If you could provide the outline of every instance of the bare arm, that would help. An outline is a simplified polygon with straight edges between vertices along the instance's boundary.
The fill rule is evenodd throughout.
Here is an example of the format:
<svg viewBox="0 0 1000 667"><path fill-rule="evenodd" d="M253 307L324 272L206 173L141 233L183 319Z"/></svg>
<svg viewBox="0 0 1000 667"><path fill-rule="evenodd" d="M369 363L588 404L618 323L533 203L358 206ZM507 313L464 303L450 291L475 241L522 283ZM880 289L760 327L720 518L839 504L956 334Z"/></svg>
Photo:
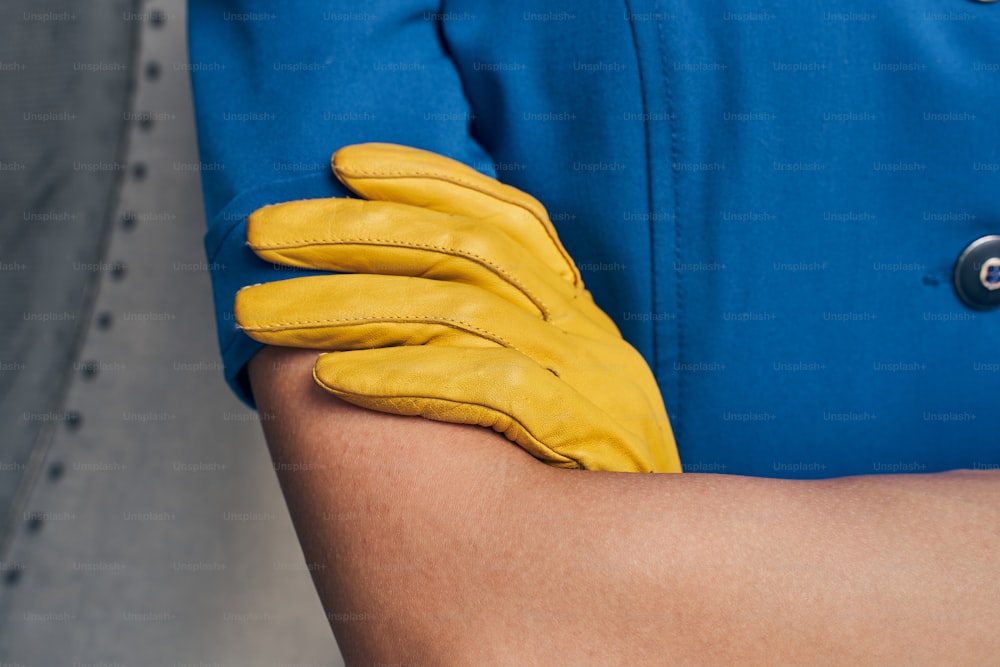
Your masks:
<svg viewBox="0 0 1000 667"><path fill-rule="evenodd" d="M348 663L368 662L530 664L988 664L1000 653L1000 479L995 473L878 476L799 482L717 475L647 475L557 470L538 463L502 437L483 429L373 413L336 401L314 386L309 373L315 352L268 347L251 362L251 377L273 458L281 465L281 482L320 595Z"/></svg>

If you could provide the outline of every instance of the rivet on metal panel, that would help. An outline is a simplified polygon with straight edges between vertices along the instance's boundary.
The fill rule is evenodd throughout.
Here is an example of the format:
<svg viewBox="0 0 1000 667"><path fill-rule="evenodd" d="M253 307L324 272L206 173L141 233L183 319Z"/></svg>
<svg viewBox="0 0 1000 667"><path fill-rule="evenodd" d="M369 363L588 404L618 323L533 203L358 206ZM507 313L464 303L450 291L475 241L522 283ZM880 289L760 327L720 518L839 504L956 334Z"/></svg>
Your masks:
<svg viewBox="0 0 1000 667"><path fill-rule="evenodd" d="M109 311L103 311L97 315L95 322L98 329L106 331L112 327L114 321L113 314Z"/></svg>
<svg viewBox="0 0 1000 667"><path fill-rule="evenodd" d="M132 211L127 211L122 214L121 219L121 224L122 228L126 230L130 230L134 228L138 220L137 214Z"/></svg>
<svg viewBox="0 0 1000 667"><path fill-rule="evenodd" d="M65 414L65 421L66 425L69 430L75 430L79 429L83 421L81 413L77 411L67 411Z"/></svg>
<svg viewBox="0 0 1000 667"><path fill-rule="evenodd" d="M44 522L41 513L31 513L26 522L26 528L29 533L36 533L40 531Z"/></svg>
<svg viewBox="0 0 1000 667"><path fill-rule="evenodd" d="M123 280L127 272L127 266L122 262L115 262L111 269L110 274L112 279L118 281Z"/></svg>
<svg viewBox="0 0 1000 667"><path fill-rule="evenodd" d="M62 478L65 472L65 467L63 463L57 461L50 464L47 471L48 480L55 482Z"/></svg>
<svg viewBox="0 0 1000 667"><path fill-rule="evenodd" d="M99 365L97 361L90 360L77 365L84 380L92 380L99 374Z"/></svg>
<svg viewBox="0 0 1000 667"><path fill-rule="evenodd" d="M154 81L159 78L162 70L160 64L154 60L145 65L144 74L147 80Z"/></svg>
<svg viewBox="0 0 1000 667"><path fill-rule="evenodd" d="M18 566L5 570L4 577L4 584L7 586L14 586L20 581L21 577L22 568Z"/></svg>

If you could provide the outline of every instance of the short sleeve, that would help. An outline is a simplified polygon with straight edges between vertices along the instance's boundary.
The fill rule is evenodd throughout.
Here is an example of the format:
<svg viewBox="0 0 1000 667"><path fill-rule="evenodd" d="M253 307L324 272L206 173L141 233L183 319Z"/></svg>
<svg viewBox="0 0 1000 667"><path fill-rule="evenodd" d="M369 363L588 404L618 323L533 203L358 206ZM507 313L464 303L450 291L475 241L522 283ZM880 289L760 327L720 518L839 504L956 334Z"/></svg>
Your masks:
<svg viewBox="0 0 1000 667"><path fill-rule="evenodd" d="M348 196L330 172L329 156L342 145L372 141L400 143L439 152L479 168L492 168L493 161L469 132L471 113L457 70L442 42L439 4L430 0L393 0L364 3L317 1L277 3L260 0L203 0L189 5L189 62L195 105L202 180L208 227L204 242L212 280L219 341L227 381L242 400L254 404L244 367L262 346L244 335L235 324L232 307L236 292L244 286L308 274L259 260L245 245L246 215L263 205L306 198Z"/></svg>

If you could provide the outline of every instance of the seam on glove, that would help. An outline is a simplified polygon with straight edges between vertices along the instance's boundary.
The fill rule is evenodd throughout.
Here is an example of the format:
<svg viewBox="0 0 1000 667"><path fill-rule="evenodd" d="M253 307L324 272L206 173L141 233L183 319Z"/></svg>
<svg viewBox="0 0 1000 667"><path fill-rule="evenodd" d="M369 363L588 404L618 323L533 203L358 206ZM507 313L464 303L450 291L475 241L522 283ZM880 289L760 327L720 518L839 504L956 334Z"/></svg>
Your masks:
<svg viewBox="0 0 1000 667"><path fill-rule="evenodd" d="M502 416L518 427L526 435L539 451L547 453L552 461L561 467L570 465L575 469L583 469L582 464L550 447L536 437L523 423L507 413L490 406L479 403L467 403L450 399L430 396L396 395L377 395L345 390L326 383L314 372L313 376L316 383L332 394L346 400L345 396L356 397L361 399L390 400L416 400L440 403L457 406L474 406L493 414ZM483 425L480 421L475 424L464 422L469 425L477 425L487 427L504 436L513 443L523 447L520 443L509 435L510 426L502 430L496 429L493 424ZM433 421L441 421L420 414L408 416L416 416ZM534 458L543 460L538 456L529 452Z"/></svg>
<svg viewBox="0 0 1000 667"><path fill-rule="evenodd" d="M340 167L334 166L335 171L349 178L376 178L380 179L401 178L429 178L442 181L467 188L488 196L496 200L516 206L526 211L541 224L550 239L565 262L573 278L573 286L578 285L580 280L575 264L564 248L554 232L554 227L549 219L543 219L523 203L487 190L471 182L453 176L430 172L398 172L394 171L374 172L364 170L349 172Z"/></svg>
<svg viewBox="0 0 1000 667"><path fill-rule="evenodd" d="M395 317L388 316L367 319L357 318L343 318L320 320L309 320L285 322L279 322L247 326L240 325L241 330L250 332L267 331L290 328L298 328L308 324L305 328L319 328L327 324L344 323L350 323L358 326L379 322L403 322L433 324L440 324L472 333L481 334L481 337L496 343L503 347L517 351L531 358L531 356L508 341L490 332L463 321L448 318L411 316L407 317Z"/></svg>
<svg viewBox="0 0 1000 667"><path fill-rule="evenodd" d="M269 245L265 244L251 245L251 249L271 250L289 249L302 246L309 246L318 244L327 245L388 245L396 247L405 247L428 250L437 250L448 255L472 259L481 265L492 269L493 273L501 277L509 284L520 290L541 312L543 320L549 321L552 311L528 288L513 275L508 273L485 257L474 253L463 252L437 245L411 242L402 242L392 239L375 238L347 240L335 239L294 239L285 241L282 245Z"/></svg>

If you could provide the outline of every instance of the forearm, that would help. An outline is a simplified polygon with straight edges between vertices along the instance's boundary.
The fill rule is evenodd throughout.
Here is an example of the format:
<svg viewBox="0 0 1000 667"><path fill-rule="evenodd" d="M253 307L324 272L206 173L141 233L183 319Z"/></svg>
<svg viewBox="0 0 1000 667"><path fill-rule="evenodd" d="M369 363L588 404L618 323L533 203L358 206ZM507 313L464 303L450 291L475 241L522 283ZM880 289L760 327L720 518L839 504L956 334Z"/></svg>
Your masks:
<svg viewBox="0 0 1000 667"><path fill-rule="evenodd" d="M492 536L507 510L501 503L512 487L532 485L535 476L546 469L493 431L371 412L343 403L317 388L310 375L316 352L268 347L253 359L249 369L271 454L277 465L282 487L318 591L347 663L427 661L430 655L442 656L461 638L473 610L482 609L470 587L491 587L495 582L481 574L496 561Z"/></svg>
<svg viewBox="0 0 1000 667"><path fill-rule="evenodd" d="M503 438L486 430L369 413L335 401L314 387L308 370L316 353L269 348L255 358L250 372L275 461L306 464L279 474L321 597L348 660L563 663L902 663L985 664L1000 650L995 630L1000 619L1000 481L990 473L854 478L816 482L796 482L713 475L645 475L562 471L539 464Z"/></svg>

